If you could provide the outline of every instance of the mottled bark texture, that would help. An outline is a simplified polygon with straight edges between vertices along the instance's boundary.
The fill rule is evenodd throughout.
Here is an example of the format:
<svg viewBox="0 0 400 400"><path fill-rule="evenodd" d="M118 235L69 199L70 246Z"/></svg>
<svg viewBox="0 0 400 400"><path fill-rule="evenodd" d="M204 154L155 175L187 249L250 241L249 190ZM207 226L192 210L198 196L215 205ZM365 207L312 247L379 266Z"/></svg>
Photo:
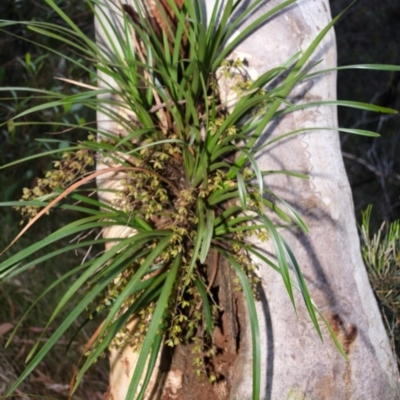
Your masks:
<svg viewBox="0 0 400 400"><path fill-rule="evenodd" d="M291 393L293 398L319 400L361 400L372 399L389 400L400 398L397 368L367 276L361 257L350 188L342 160L337 132L320 130L303 133L280 142L259 154L258 161L262 170L290 170L311 175L311 180L302 180L282 175L271 175L265 181L266 185L292 204L303 216L312 232L307 236L295 230L283 232L305 274L313 299L332 326L347 354L349 361L345 361L333 344L326 330L322 330L325 342L321 342L304 308L300 295L296 295L297 315L291 305L280 276L265 265L260 265L259 273L262 279L261 301L257 304L261 330L262 360L262 399L283 400ZM228 365L227 383L216 389L219 394L190 378L190 367L183 361L189 358L188 348L178 348L172 361L161 367L163 374L154 379L153 387L167 385L163 393L154 391L152 398L175 399L251 399L251 343L250 332L243 306L238 299L227 300L226 295L232 293L225 284L220 297L224 299L228 311L225 316L226 332L215 332L215 338L225 348L238 355L223 361ZM305 49L331 18L328 0L300 0L268 22L241 44L239 50L259 74L284 62L297 52ZM263 135L262 141L301 127L337 126L336 107L326 106L303 110L286 116L269 127ZM135 354L127 348L124 353L111 352L112 363L109 399L123 400L135 362ZM330 74L307 81L295 88L292 100L297 103L336 98L336 74ZM331 31L315 54L313 61L324 60L315 68L324 69L336 66L335 34ZM247 23L282 1L264 1ZM103 115L98 115L99 129L114 131L119 127L107 122ZM121 176L108 177L102 176L99 186L117 185ZM205 5L209 12L215 0L205 0ZM101 29L97 24L99 44L103 46ZM272 252L271 244L261 245L266 253ZM232 343L226 336L235 336ZM243 8L250 2L243 0ZM170 370L168 377L165 368Z"/></svg>

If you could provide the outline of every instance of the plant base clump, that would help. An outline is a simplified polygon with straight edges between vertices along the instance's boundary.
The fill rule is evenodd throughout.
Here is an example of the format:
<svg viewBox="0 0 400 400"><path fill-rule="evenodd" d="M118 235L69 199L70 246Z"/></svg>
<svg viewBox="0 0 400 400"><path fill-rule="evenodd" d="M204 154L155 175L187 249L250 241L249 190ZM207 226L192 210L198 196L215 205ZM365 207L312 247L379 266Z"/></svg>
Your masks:
<svg viewBox="0 0 400 400"><path fill-rule="evenodd" d="M219 143L226 142L230 149L214 161L215 165L224 164L219 168L214 168L196 185L186 177L183 153L192 158L202 151L203 143L189 147L178 138L173 125L164 133L156 113L153 122L159 125L158 133L138 135L132 141L110 135L96 144L91 135L88 141L80 144L81 149L63 154L62 160L54 162L55 169L47 173L45 179L39 179L33 190L25 189L22 200L42 200L47 196L54 198L58 193L88 174L88 168L93 165L94 153L93 146L103 146L100 155L103 164L110 168L124 168L124 179L120 181L120 190L114 194L110 206L133 221L140 221L143 230L167 233L168 241L163 250L158 254L144 279L160 277L171 268L172 263L179 257L180 261L177 274L160 327L166 345L172 347L178 344L192 342L196 372L199 377L205 374L211 382L218 379L217 375L205 361L211 359L217 351L212 339L213 327L218 325L223 311L212 293L212 287L221 263L217 247L230 255L245 273L256 298L258 280L256 273L256 266L244 246L251 246L249 238L254 234L263 241L268 238L268 231L254 221L254 213L262 210L262 200L259 192L252 184L254 173L247 167L242 170L243 181L248 186L245 195L247 217L237 198L238 183L236 178L229 179L226 174L234 162L238 144L233 138L238 130L233 126L225 133L220 136ZM129 283L146 260L148 255L160 243L156 237L139 245L133 256L133 261L103 291L95 300L95 305L90 307L90 314L103 312L123 293ZM133 332L124 327L110 344L115 347L130 346L138 352L146 334L157 299L142 305L127 321L127 326L135 320L135 328ZM115 318L121 316L147 293L144 289L127 296ZM218 109L206 135L212 135L223 123L227 116L222 104L216 103ZM34 217L39 211L39 206L16 207L26 216ZM206 322L203 302L207 302L208 318ZM237 277L234 283L237 291L242 290ZM139 122L135 121L134 130L140 130ZM208 87L216 87L211 78ZM213 93L213 98L218 98L218 93ZM199 229L200 218L204 221ZM103 338L108 336L105 330Z"/></svg>

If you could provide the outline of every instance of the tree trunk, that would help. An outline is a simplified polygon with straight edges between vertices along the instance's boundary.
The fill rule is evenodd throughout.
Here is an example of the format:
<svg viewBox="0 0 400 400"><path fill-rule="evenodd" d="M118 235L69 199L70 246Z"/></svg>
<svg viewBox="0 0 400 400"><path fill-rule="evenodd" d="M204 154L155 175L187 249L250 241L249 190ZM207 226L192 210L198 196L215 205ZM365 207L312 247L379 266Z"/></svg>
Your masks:
<svg viewBox="0 0 400 400"><path fill-rule="evenodd" d="M324 342L320 341L303 305L300 295L296 295L297 315L291 304L280 276L265 265L260 265L259 274L262 279L261 299L257 306L261 332L262 358L262 399L338 399L343 400L370 399L391 400L400 397L397 368L369 282L361 257L350 189L342 160L337 132L320 130L303 133L280 142L259 156L258 161L262 170L288 170L310 174L310 180L302 180L282 175L269 175L265 184L298 209L312 231L308 236L294 230L286 231L284 235L304 272L312 297L324 316L328 320L347 354L349 361L344 360L329 337L327 330L323 330ZM194 380L189 365L190 349L179 347L173 356L164 353L168 362L160 366L161 375L155 378L148 397L155 399L201 399L205 396L211 399L250 399L252 383L251 345L250 330L240 300L233 297L227 285L217 284L219 279L228 279L220 276L216 281L215 287L226 311L221 319L224 329L214 335L227 358L214 362L222 367L225 378L211 389L207 383ZM331 19L328 0L300 0L268 22L239 46L237 53L246 57L251 68L260 74L283 63L300 50L305 50L318 33ZM336 107L326 106L302 110L288 115L268 128L261 140L266 140L292 130L304 127L337 127ZM123 400L134 368L136 354L129 349L122 352L111 351L112 364L109 395L108 399ZM295 88L292 101L305 102L336 98L336 75L332 73L307 81ZM314 61L323 60L316 68L324 69L336 66L335 34L331 31L314 55ZM282 1L272 0L263 3L249 20L254 19ZM98 114L99 129L115 132L118 126L108 123L102 114ZM117 185L121 175L107 181L104 176L98 186ZM272 251L271 244L256 244L268 252ZM205 0L207 10L211 9L215 0ZM101 45L103 37L97 24L98 41ZM114 233L103 233L115 237Z"/></svg>
<svg viewBox="0 0 400 400"><path fill-rule="evenodd" d="M311 174L308 181L276 175L265 182L300 212L311 230L308 236L292 230L284 234L304 272L313 299L333 328L348 356L349 362L344 361L326 333L324 342L320 341L302 306L302 300L297 295L297 316L289 303L280 277L266 266L260 268L265 297L258 306L259 318L263 320L262 327L264 393L262 399L283 399L291 391L300 398L322 399L394 399L399 394L397 369L361 257L350 188L342 160L338 132L312 131L294 137L279 144L259 157L258 161L262 170L284 169ZM252 55L251 64L259 71L277 66L299 50L304 50L331 18L328 1L299 1L249 38L241 47ZM275 136L302 127L337 126L336 107L317 107L290 114L266 132L265 137ZM295 90L294 99L302 101L316 101L336 98L336 75L332 73L306 82ZM323 69L336 67L336 54L334 34L332 30L315 53L314 60L324 59L316 68ZM244 372L238 381L236 396L244 398L250 397L251 378ZM248 345L238 364L247 372L250 368L250 351ZM267 2L266 7L271 7L280 1Z"/></svg>

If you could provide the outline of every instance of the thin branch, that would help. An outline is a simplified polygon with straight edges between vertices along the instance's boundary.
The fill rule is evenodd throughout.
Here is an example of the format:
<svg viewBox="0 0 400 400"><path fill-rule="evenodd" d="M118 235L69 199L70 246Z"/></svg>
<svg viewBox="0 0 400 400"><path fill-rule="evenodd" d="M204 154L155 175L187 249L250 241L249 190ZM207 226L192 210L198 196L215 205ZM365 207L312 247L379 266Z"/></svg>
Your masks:
<svg viewBox="0 0 400 400"><path fill-rule="evenodd" d="M383 172L373 165L361 158L356 156L353 154L345 152L342 151L342 153L343 157L349 159L358 163L362 165L373 173L380 178L388 179L390 182L394 182L396 183L400 182L400 174L398 174L394 172L388 173L390 174L386 173Z"/></svg>

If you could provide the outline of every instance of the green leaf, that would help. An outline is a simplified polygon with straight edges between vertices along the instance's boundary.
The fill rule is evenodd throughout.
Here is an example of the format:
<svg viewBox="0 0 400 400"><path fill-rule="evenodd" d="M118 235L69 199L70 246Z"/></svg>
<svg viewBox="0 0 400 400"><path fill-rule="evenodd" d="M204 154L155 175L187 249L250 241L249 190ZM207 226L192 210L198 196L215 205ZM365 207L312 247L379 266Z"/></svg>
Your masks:
<svg viewBox="0 0 400 400"><path fill-rule="evenodd" d="M253 380L252 391L252 400L260 400L261 365L261 348L260 341L258 317L256 309L254 296L246 275L240 266L233 257L229 256L226 252L221 249L217 249L230 263L234 269L240 281L245 297L247 305L248 319L250 323L252 342L252 349L253 367L252 376Z"/></svg>
<svg viewBox="0 0 400 400"><path fill-rule="evenodd" d="M158 276L149 279L137 285L138 291L146 287L147 285L147 288L131 306L109 326L105 335L104 339L97 343L95 348L87 358L84 364L77 375L76 381L73 390L77 390L76 389L83 378L86 372L108 347L113 339L119 331L125 327L129 319L143 307L158 297L160 293L160 285L165 279L168 272L166 272Z"/></svg>
<svg viewBox="0 0 400 400"><path fill-rule="evenodd" d="M242 149L242 151L250 162L252 166L254 172L257 179L259 193L263 193L264 188L263 187L263 177L261 172L258 166L258 164L257 162L251 153L245 149Z"/></svg>
<svg viewBox="0 0 400 400"><path fill-rule="evenodd" d="M110 283L106 281L101 285L99 285L88 292L81 301L69 314L61 323L56 330L45 343L34 358L30 362L27 367L8 391L7 395L11 395L22 382L37 366L42 359L47 355L50 350L57 342L64 333L75 321L79 316L101 291ZM110 277L110 280L114 279L118 274L122 272L122 270L115 269L113 277ZM51 319L47 324L46 329L51 324ZM29 356L33 355L32 351Z"/></svg>
<svg viewBox="0 0 400 400"><path fill-rule="evenodd" d="M193 254L189 266L189 270L186 276L185 283L184 281L183 290L187 285L189 280L192 275L194 267L198 259L201 246L203 239L205 235L204 224L204 202L200 196L197 200L197 209L198 213L197 217L198 217L197 231L196 236L194 241L194 245Z"/></svg>
<svg viewBox="0 0 400 400"><path fill-rule="evenodd" d="M174 261L164 284L153 314L152 318L142 345L133 376L128 390L127 397L129 399L134 397L137 391L148 358L159 330L165 310L168 305L168 302L172 289L181 261L181 255L178 255ZM152 373L149 367L148 373Z"/></svg>
<svg viewBox="0 0 400 400"><path fill-rule="evenodd" d="M214 231L214 211L207 208L206 211L206 222L204 235L200 252L200 263L204 263L208 255Z"/></svg>
<svg viewBox="0 0 400 400"><path fill-rule="evenodd" d="M213 333L214 324L213 323L212 314L210 306L206 289L202 281L197 277L196 276L195 283L195 284L201 296L203 304L203 310L205 322L206 330L207 332L210 336L211 337Z"/></svg>
<svg viewBox="0 0 400 400"><path fill-rule="evenodd" d="M340 100L336 101L330 100L328 101L324 101L312 102L304 103L290 107L288 107L280 112L280 114L287 114L287 113L307 108L317 107L325 105L333 105L342 106L364 110L389 114L397 114L399 111L392 109L371 104L353 101L348 101ZM369 135L372 136L377 136L375 135Z"/></svg>
<svg viewBox="0 0 400 400"><path fill-rule="evenodd" d="M159 333L158 332L155 336L154 341L152 346L148 363L147 368L146 374L144 378L142 387L140 392L138 396L138 399L143 399L145 395L148 385L153 374L154 369L161 349L161 345L163 340L163 335Z"/></svg>
<svg viewBox="0 0 400 400"><path fill-rule="evenodd" d="M296 1L297 0L288 0L276 6L267 12L263 14L253 22L250 24L242 31L222 49L218 55L213 62L212 68L215 70L233 49L249 35L255 31L259 27L268 19L277 14L277 13ZM250 12L261 4L262 0L258 0L248 7L246 6L247 10L242 11L237 20L232 23L226 34L227 39L232 36L236 28L240 23L244 19L252 13Z"/></svg>
<svg viewBox="0 0 400 400"><path fill-rule="evenodd" d="M382 64L354 64L356 65L341 66L333 68L325 69L314 72L309 74L305 76L305 79L320 75L325 75L325 74L330 72L343 70L354 69L361 69L381 71L391 71L396 72L400 71L400 65Z"/></svg>
<svg viewBox="0 0 400 400"><path fill-rule="evenodd" d="M326 319L323 315L318 309L318 313L325 324L331 337L335 344L335 345L343 357L346 361L350 362L350 361L344 349L334 332L332 328Z"/></svg>
<svg viewBox="0 0 400 400"><path fill-rule="evenodd" d="M354 0L344 11L337 16L324 28L320 32L312 42L297 62L283 82L282 88L280 92L275 94L282 99L286 99L292 89L295 85L305 74L301 71L315 50L331 28L341 17L346 10L353 5L356 0ZM275 117L282 102L277 98L269 107L264 115L259 122L246 146L247 149L251 149L269 122ZM231 179L236 173L236 171L242 167L246 161L244 152L237 160L235 165L228 174L228 178Z"/></svg>
<svg viewBox="0 0 400 400"><path fill-rule="evenodd" d="M243 177L238 171L236 175L236 176L239 198L242 210L244 211L246 210L247 196L247 192L244 180L243 181Z"/></svg>
<svg viewBox="0 0 400 400"><path fill-rule="evenodd" d="M5 347L9 346L23 322L32 310L33 308L37 306L42 299L44 297L61 283L83 269L84 269L89 265L91 261L90 261L76 267L64 274L53 282L47 287L44 290L35 300L29 307L25 312L23 316L19 319L12 332L8 338Z"/></svg>
<svg viewBox="0 0 400 400"><path fill-rule="evenodd" d="M165 249L169 245L170 238L166 237L160 241L156 247L150 253L137 271L127 284L124 289L115 300L114 304L111 308L107 317L104 321L103 330L99 333L101 335L113 319L116 314L120 310L127 299L132 295L135 290L135 288L145 274L148 273L150 267L155 260Z"/></svg>
<svg viewBox="0 0 400 400"><path fill-rule="evenodd" d="M78 150L81 146L74 146L66 148L52 150L33 155L16 160L5 165L0 165L0 170L3 169L8 168L15 165L38 158L45 157L49 155L60 153L62 153L61 154L66 152Z"/></svg>
<svg viewBox="0 0 400 400"><path fill-rule="evenodd" d="M277 231L274 225L270 219L265 215L260 215L261 219L265 225L270 235L275 249L275 253L284 283L290 299L294 308L295 308L295 302L291 283L290 279L289 270L286 257L286 253L282 237Z"/></svg>
<svg viewBox="0 0 400 400"><path fill-rule="evenodd" d="M99 214L76 221L54 232L38 242L26 248L4 261L0 263L0 272L5 271L12 266L27 258L27 257L51 244L61 239L78 233L83 231L101 227L112 226L114 223L107 221L99 221L103 218L105 218L110 215L107 213L99 213Z"/></svg>
<svg viewBox="0 0 400 400"><path fill-rule="evenodd" d="M313 304L302 273L300 268L294 255L290 248L284 239L281 240L291 263L301 292L308 312L310 316L314 326L319 336L322 341L322 334L320 330L319 324L316 317Z"/></svg>

